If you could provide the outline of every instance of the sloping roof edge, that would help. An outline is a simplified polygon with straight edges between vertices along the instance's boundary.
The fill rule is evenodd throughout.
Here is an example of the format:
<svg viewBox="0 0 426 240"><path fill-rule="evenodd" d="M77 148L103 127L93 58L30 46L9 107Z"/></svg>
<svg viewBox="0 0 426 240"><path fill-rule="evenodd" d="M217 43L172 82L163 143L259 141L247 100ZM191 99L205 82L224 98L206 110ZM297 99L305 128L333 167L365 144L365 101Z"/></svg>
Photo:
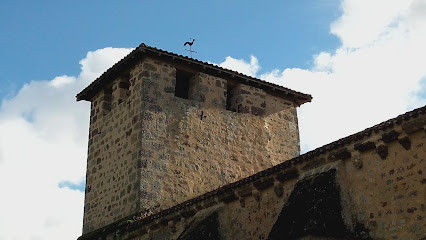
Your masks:
<svg viewBox="0 0 426 240"><path fill-rule="evenodd" d="M196 68L203 72L228 79L234 79L249 85L258 87L268 91L272 91L279 94L283 94L293 99L300 105L307 102L309 102L313 99L311 95L302 93L271 83L252 77L243 74L238 72L223 68L213 64L205 62L185 56L155 48L142 43L135 49L125 57L115 64L79 93L75 96L77 101L83 100L90 101L95 95L98 92L106 85L122 74L135 63L145 57L149 56L163 59L191 66L191 67Z"/></svg>
<svg viewBox="0 0 426 240"><path fill-rule="evenodd" d="M361 131L323 146L287 161L281 163L273 167L264 170L235 182L231 183L174 206L149 216L133 221L134 217L140 217L140 213L129 216L97 230L82 235L78 240L93 239L96 237L113 232L119 229L134 229L161 218L179 211L191 208L193 206L203 201L225 193L230 190L246 184L254 182L264 177L270 176L282 170L291 168L300 163L311 160L324 153L339 149L343 146L350 144L363 139L369 136L373 133L377 133L391 128L395 125L399 125L409 121L409 120L426 114L426 105L424 106L410 111Z"/></svg>

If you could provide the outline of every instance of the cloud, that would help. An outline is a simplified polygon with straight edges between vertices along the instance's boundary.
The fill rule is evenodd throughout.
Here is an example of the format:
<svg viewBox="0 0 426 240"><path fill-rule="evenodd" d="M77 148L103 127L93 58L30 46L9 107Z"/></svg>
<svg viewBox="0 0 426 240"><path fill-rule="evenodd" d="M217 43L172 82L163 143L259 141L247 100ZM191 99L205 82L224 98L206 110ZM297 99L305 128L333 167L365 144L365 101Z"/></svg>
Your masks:
<svg viewBox="0 0 426 240"><path fill-rule="evenodd" d="M70 239L74 240L81 234L84 192L82 192L86 161L89 109L90 104L86 102L75 102L75 95L114 63L129 53L132 49L122 49L107 48L90 52L80 62L82 70L79 76L60 76L48 81L33 81L23 86L15 97L2 101L0 108L0 186L2 192L0 210L0 239Z"/></svg>
<svg viewBox="0 0 426 240"><path fill-rule="evenodd" d="M343 15L331 25L331 33L332 33L339 37L344 47L353 48L363 47L386 35L388 31L392 31L392 27L398 24L410 6L412 1L384 0L366 1L368 0L347 0L342 2Z"/></svg>
<svg viewBox="0 0 426 240"><path fill-rule="evenodd" d="M426 58L426 1L385 1L380 3L368 1L347 0L342 2L343 15L331 25L331 32L340 38L342 45L333 52L321 52L313 58L314 65L311 69L290 68L257 74L259 78L300 91L313 95L313 102L302 105L299 111L299 123L302 151L308 151L361 130L405 112L416 107L422 106L426 103L425 94L426 69L424 65ZM229 62L227 58L228 68L240 69L240 65L248 66L247 62L235 59ZM252 70L246 68L246 72L256 73L260 67L256 66ZM371 4L380 4L372 7Z"/></svg>
<svg viewBox="0 0 426 240"><path fill-rule="evenodd" d="M226 57L225 61L219 64L219 66L225 68L233 70L246 75L254 77L260 69L260 66L256 57L252 56L250 58L250 62L247 62L243 59L236 59L229 56L227 57Z"/></svg>

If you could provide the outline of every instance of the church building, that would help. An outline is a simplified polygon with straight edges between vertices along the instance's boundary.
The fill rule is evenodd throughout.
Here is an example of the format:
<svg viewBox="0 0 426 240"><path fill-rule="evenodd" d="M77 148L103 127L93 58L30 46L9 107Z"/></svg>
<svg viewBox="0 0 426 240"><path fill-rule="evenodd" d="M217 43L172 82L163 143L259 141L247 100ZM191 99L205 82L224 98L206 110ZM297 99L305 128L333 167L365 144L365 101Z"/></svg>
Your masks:
<svg viewBox="0 0 426 240"><path fill-rule="evenodd" d="M78 240L94 239L280 239L426 239L425 205L426 191L426 150L425 144L426 107L417 109L307 153L300 156L297 107L312 100L310 95L299 92L208 63L141 44L78 94L77 100L91 101L91 106L83 229L83 234Z"/></svg>

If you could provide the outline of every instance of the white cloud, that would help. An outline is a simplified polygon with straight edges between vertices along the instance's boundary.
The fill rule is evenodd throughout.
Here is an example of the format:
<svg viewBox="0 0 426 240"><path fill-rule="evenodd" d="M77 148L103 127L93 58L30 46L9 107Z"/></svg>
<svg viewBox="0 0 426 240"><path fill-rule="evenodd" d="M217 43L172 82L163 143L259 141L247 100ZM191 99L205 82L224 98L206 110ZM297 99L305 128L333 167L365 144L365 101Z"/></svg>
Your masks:
<svg viewBox="0 0 426 240"><path fill-rule="evenodd" d="M71 183L78 184L84 179L86 161L89 109L89 102L75 102L75 95L114 63L129 53L132 49L119 49L107 48L91 52L80 62L82 70L79 76L59 76L49 81L34 81L25 85L14 98L2 102L0 110L0 187L2 191L0 209L0 239L8 240L15 239L70 239L75 240L81 234L84 193L66 188L58 188L59 183L66 181Z"/></svg>
<svg viewBox="0 0 426 240"><path fill-rule="evenodd" d="M247 62L243 59L236 59L229 56L227 56L225 61L219 64L219 66L225 68L242 73L246 75L254 77L260 69L260 66L256 57L252 56L251 55L250 62Z"/></svg>
<svg viewBox="0 0 426 240"><path fill-rule="evenodd" d="M58 88L60 88L73 83L75 82L75 78L73 77L69 77L65 75L63 76L61 76L57 77L49 82L49 85Z"/></svg>
<svg viewBox="0 0 426 240"><path fill-rule="evenodd" d="M121 59L129 53L133 49L125 48L114 48L108 47L103 49L92 52L90 50L87 54L86 58L82 59L80 63L82 66L82 71L79 77L84 81L86 81L85 86L89 82L99 77L104 71L112 66L116 62Z"/></svg>
<svg viewBox="0 0 426 240"><path fill-rule="evenodd" d="M426 77L426 69L424 65L426 59L426 1L381 1L373 2L369 1L347 0L342 3L344 14L331 25L331 31L341 39L343 45L334 52L322 52L314 57L314 66L310 69L289 68L282 70L277 69L260 75L258 77L287 87L313 95L313 102L302 105L299 111L299 123L301 138L302 150L310 150L369 127L405 112L413 108L426 104L424 84ZM257 65L252 71L256 73L259 68ZM238 69L239 64L235 64Z"/></svg>
<svg viewBox="0 0 426 240"><path fill-rule="evenodd" d="M403 0L377 0L373 1L363 0L345 0L342 4L343 15L331 25L331 32L340 38L344 47L355 48L362 47L372 43L379 38L387 33L393 25L397 25L400 20L399 18L406 12L410 5L411 1Z"/></svg>

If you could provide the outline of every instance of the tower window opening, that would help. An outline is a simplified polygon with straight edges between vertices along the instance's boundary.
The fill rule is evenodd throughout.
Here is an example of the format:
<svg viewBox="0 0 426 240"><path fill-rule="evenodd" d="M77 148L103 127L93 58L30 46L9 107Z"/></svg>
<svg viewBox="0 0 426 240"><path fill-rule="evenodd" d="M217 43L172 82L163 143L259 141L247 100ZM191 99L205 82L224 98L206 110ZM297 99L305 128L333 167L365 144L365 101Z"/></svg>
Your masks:
<svg viewBox="0 0 426 240"><path fill-rule="evenodd" d="M103 94L101 101L101 107L104 112L104 114L106 114L111 111L112 93L112 88L113 87L109 86L105 88L104 87Z"/></svg>
<svg viewBox="0 0 426 240"><path fill-rule="evenodd" d="M237 94L237 84L233 82L229 81L227 82L227 86L226 105L226 109L235 112L237 112L236 96Z"/></svg>
<svg viewBox="0 0 426 240"><path fill-rule="evenodd" d="M118 95L117 104L119 104L121 103L130 96L130 76L131 75L127 74L123 76L122 76L118 83Z"/></svg>
<svg viewBox="0 0 426 240"><path fill-rule="evenodd" d="M194 74L190 72L185 71L178 69L176 71L176 79L175 92L175 96L186 99L190 98L189 97L189 90L191 86L191 80L194 76Z"/></svg>

